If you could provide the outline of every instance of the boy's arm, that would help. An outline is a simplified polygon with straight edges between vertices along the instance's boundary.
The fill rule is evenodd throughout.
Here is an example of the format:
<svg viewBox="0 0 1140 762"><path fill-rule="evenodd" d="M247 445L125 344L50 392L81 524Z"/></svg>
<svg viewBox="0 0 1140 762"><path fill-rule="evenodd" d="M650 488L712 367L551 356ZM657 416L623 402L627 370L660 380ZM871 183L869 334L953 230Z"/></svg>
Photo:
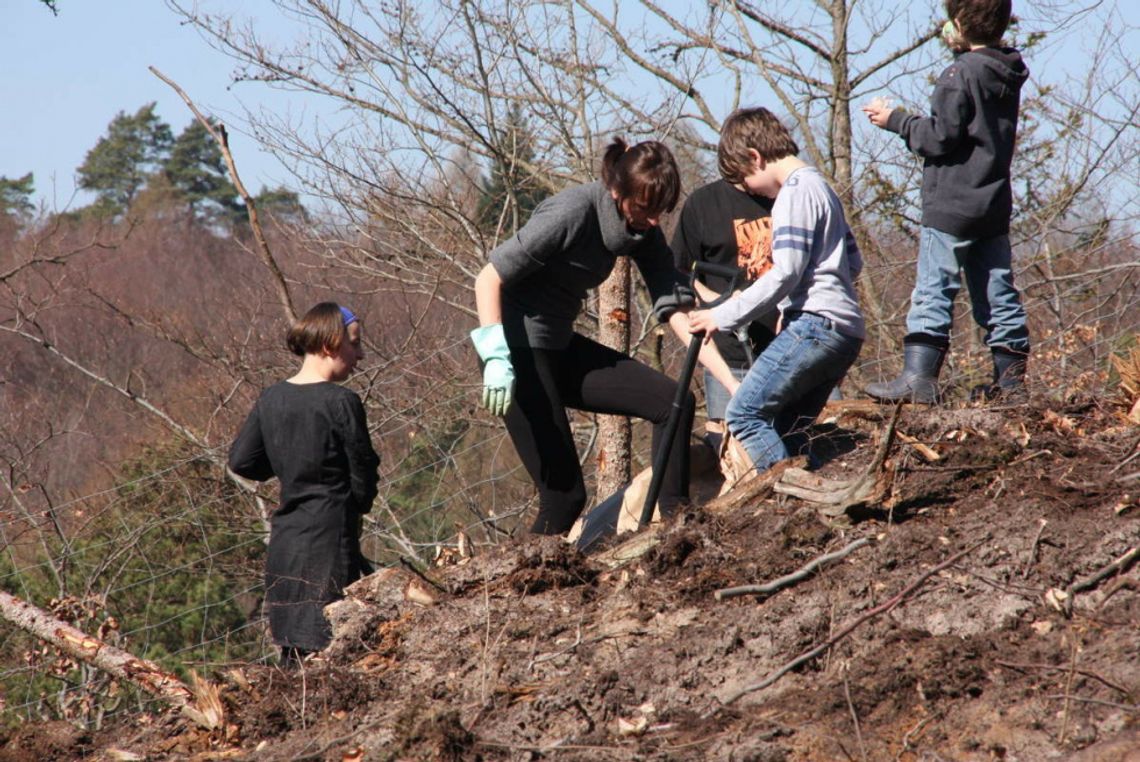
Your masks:
<svg viewBox="0 0 1140 762"><path fill-rule="evenodd" d="M809 262L813 248L816 223L825 212L813 197L807 194L800 194L793 205L787 197L777 199L777 205L773 210L772 267L740 294L711 309L719 330L733 331L759 317L775 311L783 298L793 291L802 278Z"/></svg>
<svg viewBox="0 0 1140 762"><path fill-rule="evenodd" d="M697 279L694 283L694 289L701 302L707 304L713 302L722 295L716 292Z"/></svg>
<svg viewBox="0 0 1140 762"><path fill-rule="evenodd" d="M703 341L698 357L700 362L730 393L734 393L740 382L736 378L712 341ZM670 326L681 342L686 345L693 339L687 313L677 311L669 319Z"/></svg>
<svg viewBox="0 0 1140 762"><path fill-rule="evenodd" d="M741 293L711 310L719 330L733 331L759 317L776 309L781 300L791 292L802 276L807 264L807 254L791 249L778 253L776 247L777 236L773 238L773 267ZM798 248L801 244L797 241L793 244Z"/></svg>
<svg viewBox="0 0 1140 762"><path fill-rule="evenodd" d="M903 109L893 109L884 128L900 135L911 151L924 158L944 156L952 152L966 135L973 113L973 106L966 92L959 86L961 73L956 67L951 67L936 84L931 100L931 115L924 117L906 113Z"/></svg>

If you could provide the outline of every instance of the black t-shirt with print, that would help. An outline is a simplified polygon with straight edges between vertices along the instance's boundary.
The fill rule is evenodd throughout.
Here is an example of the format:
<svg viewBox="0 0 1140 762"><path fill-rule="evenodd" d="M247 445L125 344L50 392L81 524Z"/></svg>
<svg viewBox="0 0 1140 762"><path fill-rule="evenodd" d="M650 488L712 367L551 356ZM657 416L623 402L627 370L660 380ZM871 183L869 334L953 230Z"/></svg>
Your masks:
<svg viewBox="0 0 1140 762"><path fill-rule="evenodd" d="M771 268L771 216L772 200L747 193L721 179L695 189L683 206L671 245L676 265L682 272L689 272L694 262L701 261L724 265L735 265L747 273L737 286L743 288ZM747 368L747 358L744 349L734 335L719 331L714 334L715 344L729 366L735 368ZM749 324L748 333L756 357L773 339L777 315L771 314ZM730 285L729 279L702 274L701 281L716 293L723 293Z"/></svg>

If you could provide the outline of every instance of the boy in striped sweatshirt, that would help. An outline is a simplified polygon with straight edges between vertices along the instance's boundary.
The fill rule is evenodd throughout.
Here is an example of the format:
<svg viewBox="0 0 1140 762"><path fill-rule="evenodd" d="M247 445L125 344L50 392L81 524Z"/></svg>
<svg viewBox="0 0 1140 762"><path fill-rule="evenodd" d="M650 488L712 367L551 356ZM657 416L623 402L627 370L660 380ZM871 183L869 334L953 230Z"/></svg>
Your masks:
<svg viewBox="0 0 1140 762"><path fill-rule="evenodd" d="M781 313L781 330L756 361L726 407L727 428L746 451L756 471L761 473L778 461L800 452L803 445L798 433L813 422L825 404L831 389L841 380L859 354L866 332L854 285L863 262L838 198L819 171L798 158L799 148L787 130L766 108L749 108L732 113L722 127L721 142L738 146L735 161L748 192L776 199L772 211L772 267L744 291L713 309L689 313L691 332L732 331L777 307Z"/></svg>

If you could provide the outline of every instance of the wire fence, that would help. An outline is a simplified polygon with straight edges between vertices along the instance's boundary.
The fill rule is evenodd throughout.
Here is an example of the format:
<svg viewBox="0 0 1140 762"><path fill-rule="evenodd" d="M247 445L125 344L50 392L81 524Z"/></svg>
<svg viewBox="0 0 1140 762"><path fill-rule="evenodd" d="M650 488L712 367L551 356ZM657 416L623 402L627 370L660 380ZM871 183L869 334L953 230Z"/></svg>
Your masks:
<svg viewBox="0 0 1140 762"><path fill-rule="evenodd" d="M139 655L151 656L174 670L209 672L240 664L269 664L276 658L260 608L262 549L268 537L260 505L273 505L273 488L260 491L260 502L231 483L222 470L227 444L176 450L114 485L56 501L20 491L11 474L4 483L0 588L10 590ZM492 545L519 532L534 504L534 492L500 421L476 411L479 381L474 363L463 367L464 338L440 341L435 356L410 359L399 372L432 380L431 393L410 396L393 379L372 373L364 391L378 448L392 455L382 463L381 494L365 523L364 548L385 569L406 559L431 565L438 549L458 546L461 532L477 545ZM1030 319L1033 346L1029 380L1034 405L1059 406L1084 398L1106 406L1124 402L1110 358L1136 351L1140 322L1140 270L1134 237L1125 236L1082 249L1078 262L1060 269L1024 244L1018 249L1016 274ZM117 712L151 705L140 695L122 699L122 687L7 626L0 627L0 686L4 686L4 713L21 720L60 718L95 726ZM861 356L842 387L844 397L857 397L862 384L892 375L899 367L899 347L914 263L913 257L867 270L884 299ZM951 350L942 379L951 405L968 405L969 388L990 378L990 353L971 317L969 300L962 294L956 305ZM592 475L593 416L573 414L584 470ZM663 370L674 374L684 347L666 336ZM648 461L648 427L637 427L635 464ZM440 367L460 368L451 379L434 379Z"/></svg>

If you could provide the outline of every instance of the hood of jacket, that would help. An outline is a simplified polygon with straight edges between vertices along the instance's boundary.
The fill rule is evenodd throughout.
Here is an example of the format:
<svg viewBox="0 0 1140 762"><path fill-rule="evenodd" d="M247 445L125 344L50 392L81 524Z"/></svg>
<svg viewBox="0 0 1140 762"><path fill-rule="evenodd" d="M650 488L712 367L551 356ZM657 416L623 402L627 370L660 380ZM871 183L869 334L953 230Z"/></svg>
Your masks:
<svg viewBox="0 0 1140 762"><path fill-rule="evenodd" d="M985 47L959 54L956 62L973 70L978 74L978 81L982 88L1000 98L1010 96L1018 93L1029 77L1029 71L1019 51L1013 48L999 48Z"/></svg>

